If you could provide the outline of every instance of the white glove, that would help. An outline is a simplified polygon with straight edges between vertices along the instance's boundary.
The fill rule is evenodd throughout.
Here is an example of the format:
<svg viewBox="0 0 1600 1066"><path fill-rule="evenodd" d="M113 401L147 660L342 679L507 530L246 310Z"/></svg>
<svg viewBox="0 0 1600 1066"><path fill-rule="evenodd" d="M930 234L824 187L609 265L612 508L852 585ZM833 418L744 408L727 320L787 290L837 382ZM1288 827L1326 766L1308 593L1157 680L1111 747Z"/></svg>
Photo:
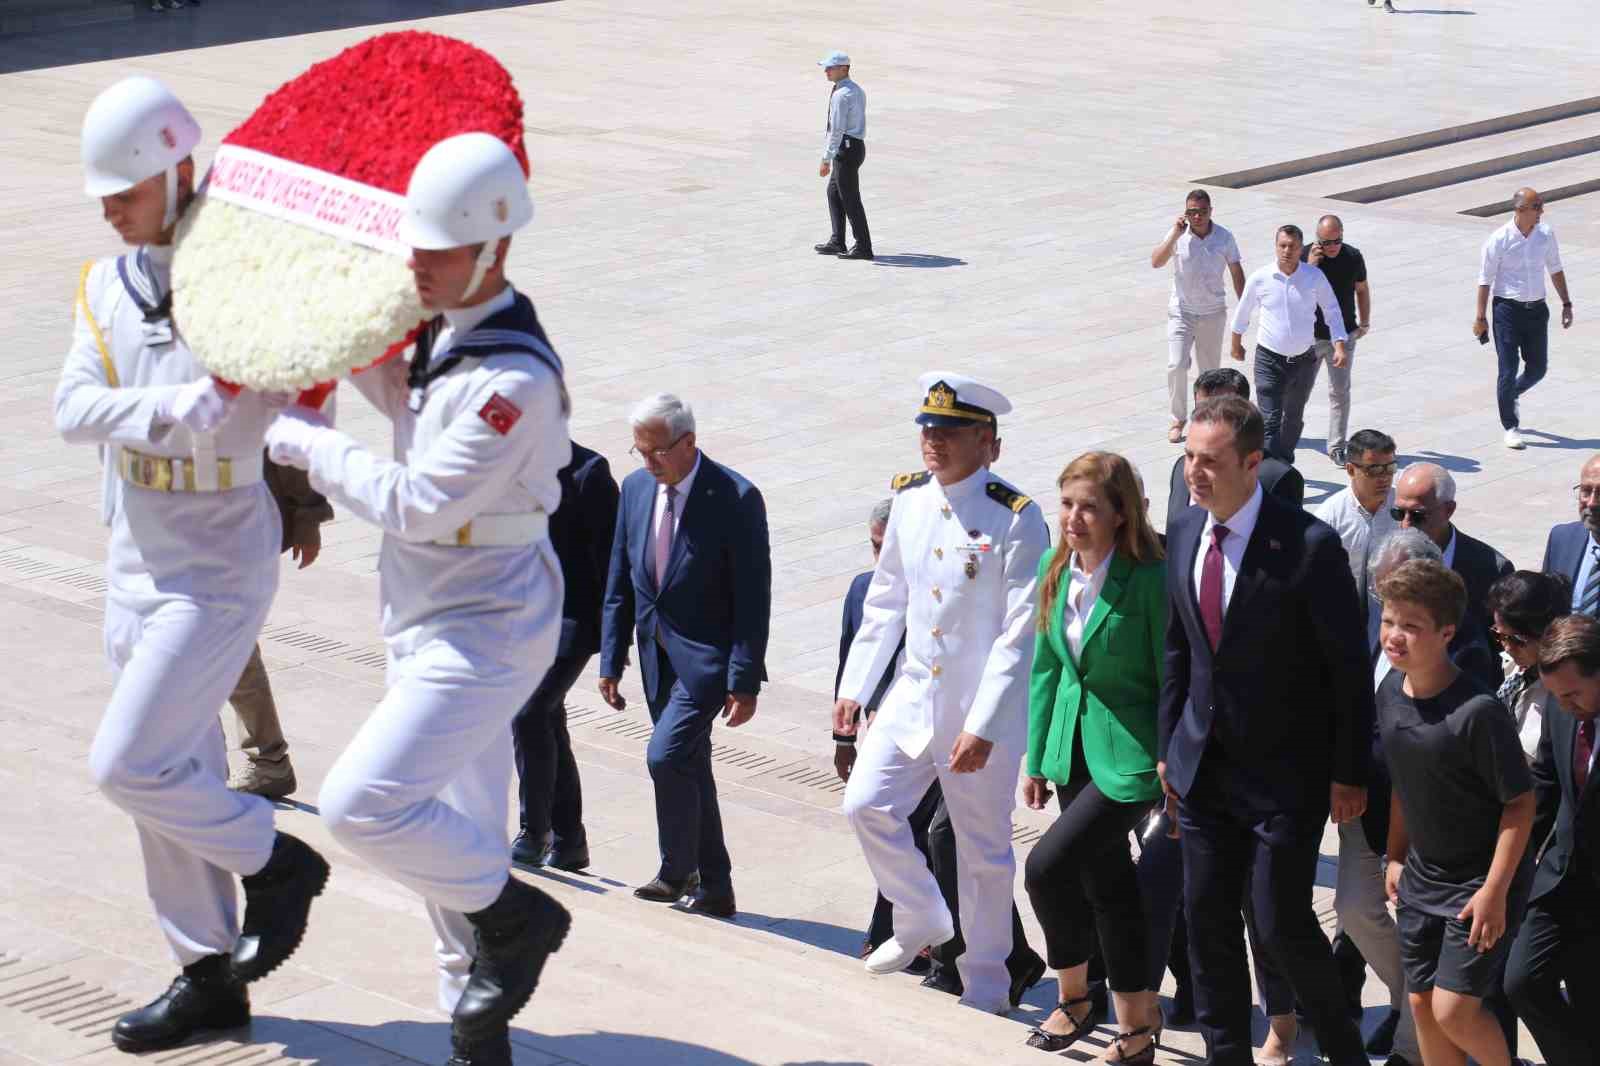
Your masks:
<svg viewBox="0 0 1600 1066"><path fill-rule="evenodd" d="M270 459L277 464L294 466L304 470L309 469L311 451L319 432L329 427L329 422L320 412L298 405L292 405L283 410L268 427L265 434L265 441Z"/></svg>
<svg viewBox="0 0 1600 1066"><path fill-rule="evenodd" d="M177 392L160 404L157 411L157 421L182 424L194 434L210 433L227 420L235 405L235 397L220 387L214 379L209 376L178 388Z"/></svg>

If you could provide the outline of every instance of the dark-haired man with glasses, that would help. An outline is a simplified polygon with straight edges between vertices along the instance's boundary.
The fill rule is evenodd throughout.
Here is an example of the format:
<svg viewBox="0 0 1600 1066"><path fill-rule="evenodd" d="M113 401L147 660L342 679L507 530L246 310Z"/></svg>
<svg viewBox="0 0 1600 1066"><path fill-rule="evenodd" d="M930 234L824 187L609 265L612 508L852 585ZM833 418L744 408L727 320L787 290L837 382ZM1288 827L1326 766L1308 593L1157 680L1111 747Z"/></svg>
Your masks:
<svg viewBox="0 0 1600 1066"><path fill-rule="evenodd" d="M1594 616L1600 613L1600 453L1589 459L1582 468L1579 483L1573 488L1579 518L1575 521L1557 525L1550 530L1541 569L1546 573L1565 576L1572 584L1571 611Z"/></svg>
<svg viewBox="0 0 1600 1066"><path fill-rule="evenodd" d="M1332 527L1339 535L1348 555L1359 603L1368 622L1368 645L1376 644L1381 614L1371 594L1375 587L1375 577L1372 571L1373 557L1378 546L1398 524L1390 512L1394 504L1393 484L1397 467L1395 439L1378 430L1362 429L1351 438L1345 466L1350 485L1330 496L1315 509L1315 516Z"/></svg>
<svg viewBox="0 0 1600 1066"><path fill-rule="evenodd" d="M1450 658L1463 670L1473 674L1492 690L1497 690L1505 677L1490 634L1492 615L1487 606L1489 588L1499 579L1515 571L1511 563L1494 548L1458 530L1451 522L1456 509L1454 478L1442 467L1431 462L1409 465L1395 482L1391 516L1398 526L1421 529L1443 552L1443 564L1464 578L1468 595L1467 610L1449 646Z"/></svg>
<svg viewBox="0 0 1600 1066"><path fill-rule="evenodd" d="M1322 270L1335 294L1347 333L1345 361L1340 365L1334 361L1334 347L1329 328L1321 310L1317 310L1314 327L1316 363L1312 370L1313 380L1323 362L1328 366L1329 398L1329 426L1327 440L1327 454L1336 465L1345 466L1349 418L1352 368L1357 342L1369 332L1371 324L1371 300L1364 257L1356 247L1345 243L1342 219L1329 213L1318 220L1313 241L1308 243L1302 253L1302 260Z"/></svg>
<svg viewBox="0 0 1600 1066"><path fill-rule="evenodd" d="M1562 301L1562 328L1572 326L1573 309L1555 235L1542 218L1544 203L1536 190L1524 186L1512 196L1513 218L1491 234L1482 247L1473 335L1480 337L1489 336L1488 301L1493 296L1493 337L1499 361L1496 395L1507 448L1520 449L1526 446L1520 431L1519 398L1541 380L1547 371L1549 309L1545 299L1544 275L1547 270Z"/></svg>
<svg viewBox="0 0 1600 1066"><path fill-rule="evenodd" d="M1181 442L1187 417L1188 377L1191 355L1202 373L1220 366L1226 322L1225 272L1231 277L1236 300L1246 284L1238 246L1232 233L1212 220L1212 206L1209 194L1201 188L1187 194L1183 213L1175 220L1163 240L1152 252L1151 267L1159 270L1170 261L1173 266L1173 285L1168 307L1168 385L1171 422L1167 439L1173 443Z"/></svg>

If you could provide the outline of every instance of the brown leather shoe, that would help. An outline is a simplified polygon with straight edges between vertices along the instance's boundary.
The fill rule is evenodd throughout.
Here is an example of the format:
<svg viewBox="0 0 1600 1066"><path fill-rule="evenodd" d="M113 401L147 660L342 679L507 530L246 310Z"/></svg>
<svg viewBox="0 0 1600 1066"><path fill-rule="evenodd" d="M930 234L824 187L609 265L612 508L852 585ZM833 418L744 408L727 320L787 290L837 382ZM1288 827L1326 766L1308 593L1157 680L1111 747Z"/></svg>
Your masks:
<svg viewBox="0 0 1600 1066"><path fill-rule="evenodd" d="M700 882L699 873L694 873L681 882L671 881L658 876L648 883L635 889L633 894L637 898L651 902L674 903L685 896L695 893L699 887Z"/></svg>

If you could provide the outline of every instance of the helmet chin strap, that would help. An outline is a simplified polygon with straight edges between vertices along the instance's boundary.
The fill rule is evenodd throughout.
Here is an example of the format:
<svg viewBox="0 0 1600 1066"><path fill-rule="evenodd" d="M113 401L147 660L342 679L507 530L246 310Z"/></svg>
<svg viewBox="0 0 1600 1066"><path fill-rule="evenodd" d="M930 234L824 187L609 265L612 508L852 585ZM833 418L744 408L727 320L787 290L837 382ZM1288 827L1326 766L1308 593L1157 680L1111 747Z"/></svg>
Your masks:
<svg viewBox="0 0 1600 1066"><path fill-rule="evenodd" d="M469 282L460 299L464 303L471 299L482 283L488 271L493 265L497 257L499 238L485 242L475 261L474 270Z"/></svg>
<svg viewBox="0 0 1600 1066"><path fill-rule="evenodd" d="M177 165L172 165L165 170L165 206L162 225L163 233L174 224L177 218L178 210L178 180Z"/></svg>

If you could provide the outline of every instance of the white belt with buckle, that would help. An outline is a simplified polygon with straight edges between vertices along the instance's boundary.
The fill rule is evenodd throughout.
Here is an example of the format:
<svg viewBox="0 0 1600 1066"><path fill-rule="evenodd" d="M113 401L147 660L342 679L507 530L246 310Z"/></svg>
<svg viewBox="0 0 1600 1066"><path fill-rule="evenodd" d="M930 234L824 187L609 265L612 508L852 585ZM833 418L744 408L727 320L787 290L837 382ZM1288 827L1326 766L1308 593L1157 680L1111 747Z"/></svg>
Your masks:
<svg viewBox="0 0 1600 1066"><path fill-rule="evenodd" d="M209 484L208 470L201 469L193 458L155 456L122 446L117 453L117 470L123 481L148 489L167 492L200 492L225 491L261 481L263 476L263 458L260 452L244 457L215 459L215 485Z"/></svg>
<svg viewBox="0 0 1600 1066"><path fill-rule="evenodd" d="M524 513L479 515L458 529L452 536L434 539L429 543L450 547L506 547L530 545L548 537L548 514L543 511Z"/></svg>

